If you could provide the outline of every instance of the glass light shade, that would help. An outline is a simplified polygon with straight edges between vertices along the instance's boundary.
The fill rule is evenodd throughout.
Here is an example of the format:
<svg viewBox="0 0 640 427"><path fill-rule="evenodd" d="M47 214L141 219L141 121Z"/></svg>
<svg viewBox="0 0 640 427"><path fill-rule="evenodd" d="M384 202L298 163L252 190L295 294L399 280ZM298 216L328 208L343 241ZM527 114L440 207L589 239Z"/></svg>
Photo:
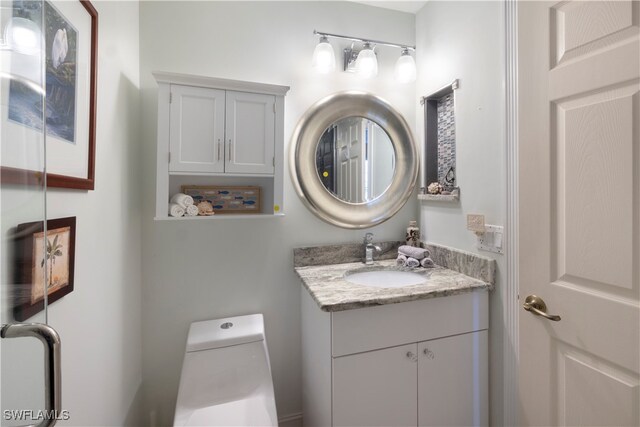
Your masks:
<svg viewBox="0 0 640 427"><path fill-rule="evenodd" d="M410 83L416 81L416 66L414 58L409 54L408 50L404 50L401 55L396 62L394 75L396 80L400 83Z"/></svg>
<svg viewBox="0 0 640 427"><path fill-rule="evenodd" d="M368 78L375 77L378 72L378 67L377 58L375 53L368 43L365 43L363 49L359 53L355 65L357 74L364 78Z"/></svg>
<svg viewBox="0 0 640 427"><path fill-rule="evenodd" d="M16 52L29 55L33 55L40 52L42 40L42 35L39 27L32 21L24 18L14 17L9 22L5 29L5 39L10 49Z"/></svg>
<svg viewBox="0 0 640 427"><path fill-rule="evenodd" d="M334 71L336 65L335 60L335 56L333 48L326 37L322 37L319 42L314 51L312 61L312 66L318 73L325 74Z"/></svg>

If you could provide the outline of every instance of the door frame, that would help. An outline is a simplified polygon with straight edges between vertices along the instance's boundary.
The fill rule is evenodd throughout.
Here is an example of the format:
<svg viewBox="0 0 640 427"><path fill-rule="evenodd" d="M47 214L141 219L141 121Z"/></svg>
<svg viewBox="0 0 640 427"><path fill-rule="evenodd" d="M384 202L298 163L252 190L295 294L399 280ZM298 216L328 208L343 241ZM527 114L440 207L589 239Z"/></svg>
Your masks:
<svg viewBox="0 0 640 427"><path fill-rule="evenodd" d="M506 275L504 309L503 358L503 426L519 426L519 403L518 386L519 316L518 249L518 219L519 215L518 204L519 169L518 158L519 152L518 129L518 0L503 0L504 24L505 104L505 116L506 188L506 220L505 235Z"/></svg>

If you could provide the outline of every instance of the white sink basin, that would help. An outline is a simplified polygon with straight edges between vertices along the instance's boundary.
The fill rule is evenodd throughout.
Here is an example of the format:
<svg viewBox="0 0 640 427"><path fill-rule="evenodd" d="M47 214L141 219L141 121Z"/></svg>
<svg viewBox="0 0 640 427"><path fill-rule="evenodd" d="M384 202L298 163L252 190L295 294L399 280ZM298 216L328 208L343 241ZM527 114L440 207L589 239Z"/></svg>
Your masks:
<svg viewBox="0 0 640 427"><path fill-rule="evenodd" d="M426 278L425 276L415 273L406 271L390 270L374 270L376 271L347 272L345 275L345 280L351 283L359 285L380 288L396 288L419 284L425 282Z"/></svg>

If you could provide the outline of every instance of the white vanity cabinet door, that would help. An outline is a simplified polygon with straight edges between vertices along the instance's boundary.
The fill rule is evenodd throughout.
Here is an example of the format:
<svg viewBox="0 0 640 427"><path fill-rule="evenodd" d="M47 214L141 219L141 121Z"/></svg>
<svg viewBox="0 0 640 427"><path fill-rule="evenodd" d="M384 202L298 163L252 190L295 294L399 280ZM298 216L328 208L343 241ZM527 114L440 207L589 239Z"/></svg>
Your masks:
<svg viewBox="0 0 640 427"><path fill-rule="evenodd" d="M242 92L227 91L226 98L226 149L225 172L230 173L257 174L274 174L275 126L275 96Z"/></svg>
<svg viewBox="0 0 640 427"><path fill-rule="evenodd" d="M225 91L213 89L176 85L171 85L170 128L170 153L169 172L180 172L220 173L224 172L225 103Z"/></svg>
<svg viewBox="0 0 640 427"><path fill-rule="evenodd" d="M417 343L340 357L333 359L333 426L417 426Z"/></svg>
<svg viewBox="0 0 640 427"><path fill-rule="evenodd" d="M418 426L488 426L488 330L475 332L427 341L418 343Z"/></svg>

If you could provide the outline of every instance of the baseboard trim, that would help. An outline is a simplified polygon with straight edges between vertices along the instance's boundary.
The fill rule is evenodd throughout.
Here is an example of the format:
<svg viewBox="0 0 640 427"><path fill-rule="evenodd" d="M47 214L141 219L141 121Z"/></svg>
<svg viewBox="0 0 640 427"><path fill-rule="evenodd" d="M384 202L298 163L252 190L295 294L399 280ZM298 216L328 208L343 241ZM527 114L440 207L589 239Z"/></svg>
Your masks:
<svg viewBox="0 0 640 427"><path fill-rule="evenodd" d="M298 413L293 413L280 417L278 421L280 427L302 427L303 416L302 412L296 412Z"/></svg>

